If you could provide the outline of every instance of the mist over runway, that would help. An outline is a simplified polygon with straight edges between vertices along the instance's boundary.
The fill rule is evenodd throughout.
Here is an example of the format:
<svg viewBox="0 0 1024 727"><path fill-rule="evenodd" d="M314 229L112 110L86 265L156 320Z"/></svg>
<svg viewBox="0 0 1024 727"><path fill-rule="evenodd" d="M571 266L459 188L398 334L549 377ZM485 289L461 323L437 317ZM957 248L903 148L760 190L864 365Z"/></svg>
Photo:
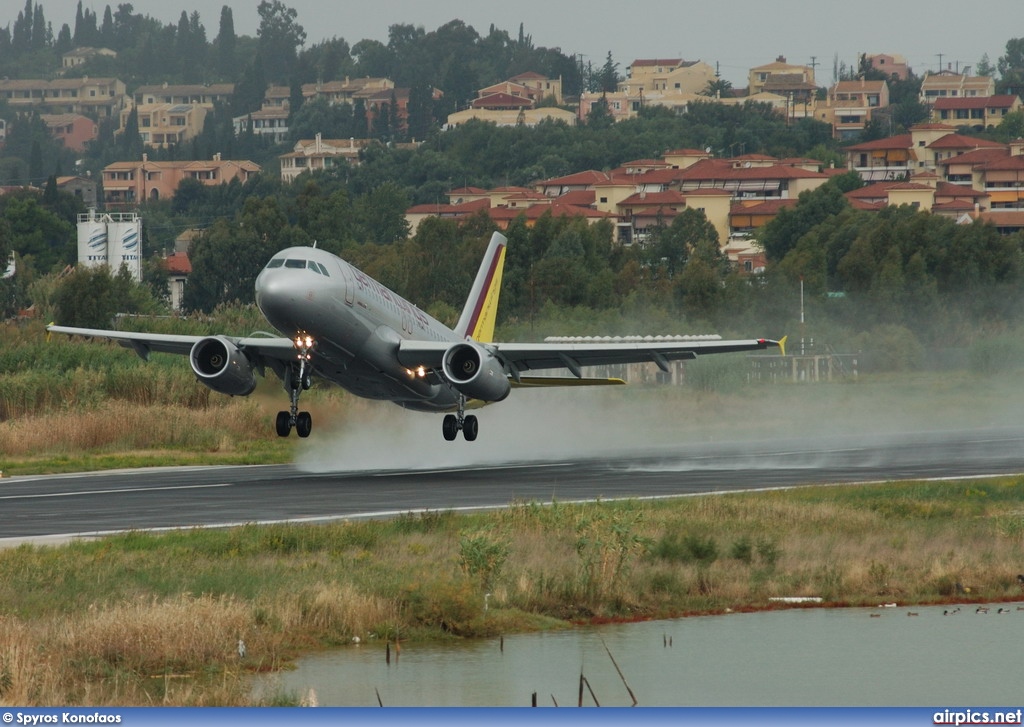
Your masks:
<svg viewBox="0 0 1024 727"><path fill-rule="evenodd" d="M44 543L48 537L107 533L136 529L162 529L294 521L314 522L348 518L386 517L425 510L466 510L502 507L512 503L679 496L806 485L910 479L980 477L1024 472L1024 428L996 428L975 430L773 440L652 446L625 453L471 465L327 472L303 472L297 466L183 467L127 470L65 475L13 477L0 480L0 544L10 545L29 538Z"/></svg>

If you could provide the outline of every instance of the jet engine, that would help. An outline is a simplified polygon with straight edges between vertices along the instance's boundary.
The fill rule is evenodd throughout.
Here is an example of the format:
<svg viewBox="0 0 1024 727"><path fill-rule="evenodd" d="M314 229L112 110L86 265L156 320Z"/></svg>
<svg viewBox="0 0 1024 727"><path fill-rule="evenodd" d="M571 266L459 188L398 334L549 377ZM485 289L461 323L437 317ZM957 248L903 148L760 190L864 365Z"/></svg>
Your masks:
<svg viewBox="0 0 1024 727"><path fill-rule="evenodd" d="M189 355L190 364L199 381L216 392L234 396L246 396L255 389L256 379L251 363L242 351L226 338L216 336L201 339L194 344Z"/></svg>
<svg viewBox="0 0 1024 727"><path fill-rule="evenodd" d="M500 362L487 350L471 343L459 343L450 347L445 353L442 360L442 369L444 374L460 392L468 397L488 402L502 401L509 394L511 386Z"/></svg>

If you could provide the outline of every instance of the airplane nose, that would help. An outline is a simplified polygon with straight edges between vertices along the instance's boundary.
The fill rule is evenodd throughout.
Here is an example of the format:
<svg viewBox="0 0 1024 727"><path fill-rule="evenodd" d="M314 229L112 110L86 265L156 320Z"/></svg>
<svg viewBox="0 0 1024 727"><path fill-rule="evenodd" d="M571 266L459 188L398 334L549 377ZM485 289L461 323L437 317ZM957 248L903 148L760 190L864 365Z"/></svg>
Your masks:
<svg viewBox="0 0 1024 727"><path fill-rule="evenodd" d="M284 322L294 311L297 299L302 290L295 279L295 274L288 270L280 269L276 270L264 270L257 278L255 288L255 296L257 305L270 323Z"/></svg>

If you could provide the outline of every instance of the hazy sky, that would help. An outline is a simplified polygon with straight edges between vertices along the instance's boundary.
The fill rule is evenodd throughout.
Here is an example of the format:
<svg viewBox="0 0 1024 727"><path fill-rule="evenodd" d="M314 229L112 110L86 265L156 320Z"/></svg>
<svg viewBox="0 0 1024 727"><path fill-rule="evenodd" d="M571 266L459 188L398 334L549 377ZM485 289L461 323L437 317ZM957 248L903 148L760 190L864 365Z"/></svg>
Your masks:
<svg viewBox="0 0 1024 727"><path fill-rule="evenodd" d="M603 0L349 0L282 0L298 13L297 21L307 31L307 44L338 36L352 44L365 38L387 42L388 26L398 23L421 25L427 32L458 18L485 36L491 23L516 37L521 22L536 46L557 47L567 54L581 54L597 67L605 62L609 50L621 73L636 58L681 58L719 64L721 74L737 86L745 86L747 70L784 55L790 63L809 64L816 58L818 84L831 84L835 57L852 66L859 53L902 53L918 75L938 67L940 53L943 65L975 65L986 52L993 63L1003 54L1008 39L1024 36L1024 3L1019 0L991 0L977 5L951 0L858 0L852 4L826 0L643 0L637 3ZM256 0L201 3L170 0L130 0L135 11L175 24L183 11L198 10L209 39L216 37L222 5L232 7L236 33L255 36L259 21ZM56 31L66 21L72 28L76 3L69 0L39 0ZM7 7L2 23L12 22L24 5L23 0L0 0L0 7ZM83 0L101 19L106 2ZM120 0L108 3L114 11Z"/></svg>

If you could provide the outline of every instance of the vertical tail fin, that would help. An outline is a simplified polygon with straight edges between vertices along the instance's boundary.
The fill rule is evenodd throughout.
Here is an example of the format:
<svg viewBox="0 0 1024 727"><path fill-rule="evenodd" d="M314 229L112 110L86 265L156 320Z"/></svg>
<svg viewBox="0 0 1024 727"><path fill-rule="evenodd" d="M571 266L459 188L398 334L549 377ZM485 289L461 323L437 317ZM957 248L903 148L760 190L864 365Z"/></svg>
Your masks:
<svg viewBox="0 0 1024 727"><path fill-rule="evenodd" d="M502 279L507 239L496 231L492 237L455 330L461 338L472 337L475 341L488 342L493 340L497 309Z"/></svg>

